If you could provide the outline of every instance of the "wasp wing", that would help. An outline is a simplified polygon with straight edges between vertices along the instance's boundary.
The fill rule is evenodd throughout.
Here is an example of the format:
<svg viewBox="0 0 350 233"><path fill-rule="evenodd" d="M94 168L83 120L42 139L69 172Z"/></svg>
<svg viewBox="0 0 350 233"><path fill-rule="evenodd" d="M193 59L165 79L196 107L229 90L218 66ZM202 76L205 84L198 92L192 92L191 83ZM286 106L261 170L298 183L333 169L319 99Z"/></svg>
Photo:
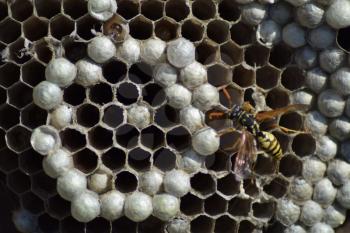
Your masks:
<svg viewBox="0 0 350 233"><path fill-rule="evenodd" d="M268 111L264 111L258 112L255 116L255 118L259 123L264 121L271 120L284 113L294 111L303 110L301 111L306 111L308 107L308 105L302 104L293 104L285 107L279 108L272 110Z"/></svg>

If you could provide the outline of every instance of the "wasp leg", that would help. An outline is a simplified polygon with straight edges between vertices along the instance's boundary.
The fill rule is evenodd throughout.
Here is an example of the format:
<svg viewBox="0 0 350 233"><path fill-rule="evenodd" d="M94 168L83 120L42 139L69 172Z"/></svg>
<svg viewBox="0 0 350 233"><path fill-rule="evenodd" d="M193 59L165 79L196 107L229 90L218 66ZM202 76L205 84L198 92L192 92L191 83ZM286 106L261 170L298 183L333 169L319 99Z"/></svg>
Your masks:
<svg viewBox="0 0 350 233"><path fill-rule="evenodd" d="M218 119L225 115L225 113L223 112L212 112L208 114L210 120L214 119Z"/></svg>
<svg viewBox="0 0 350 233"><path fill-rule="evenodd" d="M236 131L236 129L232 127L228 128L227 128L218 132L217 137L221 137L223 135Z"/></svg>
<svg viewBox="0 0 350 233"><path fill-rule="evenodd" d="M297 133L303 133L304 131L295 130L284 127L274 123L275 124L271 124L268 128L273 129L278 128L283 132L288 134Z"/></svg>
<svg viewBox="0 0 350 233"><path fill-rule="evenodd" d="M232 108L233 106L232 98L231 97L226 88L228 86L226 85L218 87L218 90L222 90L224 95L228 101L229 103L229 108Z"/></svg>
<svg viewBox="0 0 350 233"><path fill-rule="evenodd" d="M242 106L243 110L244 110L249 113L251 114L255 114L255 108L247 101L245 101Z"/></svg>

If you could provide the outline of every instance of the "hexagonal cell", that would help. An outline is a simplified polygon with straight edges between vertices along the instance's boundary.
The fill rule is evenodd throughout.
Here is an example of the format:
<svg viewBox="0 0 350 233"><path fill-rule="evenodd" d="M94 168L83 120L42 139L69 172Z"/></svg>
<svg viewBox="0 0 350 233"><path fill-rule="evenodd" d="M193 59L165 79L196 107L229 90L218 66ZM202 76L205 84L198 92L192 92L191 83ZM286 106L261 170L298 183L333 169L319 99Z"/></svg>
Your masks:
<svg viewBox="0 0 350 233"><path fill-rule="evenodd" d="M17 152L21 152L31 147L30 143L30 139L31 133L28 129L21 126L14 126L16 127L10 129L7 133L6 135L7 141L9 148L10 148Z"/></svg>
<svg viewBox="0 0 350 233"><path fill-rule="evenodd" d="M266 232L276 233L283 232L285 231L287 227L285 226L281 223L277 221L275 221L271 224L266 228L265 227Z"/></svg>
<svg viewBox="0 0 350 233"><path fill-rule="evenodd" d="M38 153L32 149L30 149L24 152L19 155L19 168L23 171L28 174L32 174L37 172L41 170L42 168L42 164L43 156Z"/></svg>
<svg viewBox="0 0 350 233"><path fill-rule="evenodd" d="M62 43L65 53L65 58L66 58L73 63L77 62L78 61L87 57L87 44L83 42L79 41L74 41L74 39L70 38L67 38L63 39Z"/></svg>
<svg viewBox="0 0 350 233"><path fill-rule="evenodd" d="M167 145L177 150L178 151L182 151L189 147L190 143L191 136L189 132L185 127L181 126L174 128L167 132L166 137Z"/></svg>
<svg viewBox="0 0 350 233"><path fill-rule="evenodd" d="M53 218L50 215L46 214L42 214L38 219L39 228L42 232L49 233L53 233L57 232L57 229L59 229L59 221Z"/></svg>
<svg viewBox="0 0 350 233"><path fill-rule="evenodd" d="M297 67L288 67L282 72L281 79L281 83L286 89L291 90L295 90L303 86L304 84L305 78L303 70L302 70Z"/></svg>
<svg viewBox="0 0 350 233"><path fill-rule="evenodd" d="M53 0L36 0L34 3L38 16L40 16L48 18L48 19L56 15L60 12L61 8L61 1Z"/></svg>
<svg viewBox="0 0 350 233"><path fill-rule="evenodd" d="M83 0L64 0L63 3L63 9L65 13L66 14L70 16L74 19L76 19L82 16L87 13L87 2Z"/></svg>
<svg viewBox="0 0 350 233"><path fill-rule="evenodd" d="M174 152L167 148L160 148L154 153L153 158L153 165L162 171L167 172L165 171L169 171L175 168L176 164L176 156Z"/></svg>
<svg viewBox="0 0 350 233"><path fill-rule="evenodd" d="M233 232L237 232L237 222L233 219L227 215L224 215L216 219L214 232L217 233L224 233Z"/></svg>
<svg viewBox="0 0 350 233"><path fill-rule="evenodd" d="M40 82L45 80L45 66L35 60L31 60L31 61L23 65L21 69L22 69L22 80L26 83L34 87L35 86L40 83Z"/></svg>
<svg viewBox="0 0 350 233"><path fill-rule="evenodd" d="M29 190L30 188L30 180L29 176L18 170L15 171L10 173L7 177L7 184L9 188L13 190L13 192L17 193L18 194L23 193Z"/></svg>
<svg viewBox="0 0 350 233"><path fill-rule="evenodd" d="M260 87L266 89L270 89L274 87L278 84L279 77L280 75L280 71L277 69L271 66L268 65L256 70L256 84Z"/></svg>
<svg viewBox="0 0 350 233"><path fill-rule="evenodd" d="M244 199L239 197L235 197L229 201L228 210L229 213L234 216L248 216L249 213L251 209L251 205L252 201L251 199Z"/></svg>
<svg viewBox="0 0 350 233"><path fill-rule="evenodd" d="M124 118L124 110L120 107L116 105L110 105L105 108L104 111L102 119L103 122L109 126L114 128L118 126L123 122Z"/></svg>
<svg viewBox="0 0 350 233"><path fill-rule="evenodd" d="M230 0L224 0L219 3L219 5L218 12L221 18L228 21L237 21L240 17L240 10L238 6L235 2L233 2Z"/></svg>
<svg viewBox="0 0 350 233"><path fill-rule="evenodd" d="M27 106L21 111L21 120L22 124L23 124L31 129L34 129L46 123L47 117L48 112L44 110L34 104L31 104Z"/></svg>
<svg viewBox="0 0 350 233"><path fill-rule="evenodd" d="M299 156L305 156L310 155L314 153L316 148L316 142L314 136L313 138L311 134L301 133L303 134L298 134L298 135L294 137L292 144L292 150Z"/></svg>
<svg viewBox="0 0 350 233"><path fill-rule="evenodd" d="M40 172L31 177L32 185L32 191L45 200L46 199L50 197L56 193L56 180L47 176L44 172Z"/></svg>
<svg viewBox="0 0 350 233"><path fill-rule="evenodd" d="M166 97L165 93L163 89L160 85L153 83L151 83L143 87L142 92L142 96L143 100L150 104L151 106L155 107L160 105L165 102L166 98Z"/></svg>
<svg viewBox="0 0 350 233"><path fill-rule="evenodd" d="M154 31L156 36L162 40L165 41L169 41L174 39L177 37L178 29L179 25L173 20L169 18L162 18L162 19L156 22Z"/></svg>
<svg viewBox="0 0 350 233"><path fill-rule="evenodd" d="M86 224L86 231L89 232L109 233L112 232L111 227L110 221L107 220L101 217L97 217L99 218L96 218Z"/></svg>
<svg viewBox="0 0 350 233"><path fill-rule="evenodd" d="M27 105L31 102L32 102L32 88L25 84L26 83L18 82L10 87L8 90L9 103L19 108L21 108Z"/></svg>
<svg viewBox="0 0 350 233"><path fill-rule="evenodd" d="M151 216L139 224L138 225L138 232L141 233L162 233L164 232L163 228L164 230L165 223L163 222L159 219L153 216Z"/></svg>
<svg viewBox="0 0 350 233"><path fill-rule="evenodd" d="M6 173L7 173L17 168L18 166L18 155L14 152L8 149L8 148L4 148L0 150L0 170Z"/></svg>
<svg viewBox="0 0 350 233"><path fill-rule="evenodd" d="M230 41L228 41L228 42L220 46L220 52L221 60L225 63L229 65L233 65L240 64L243 60L243 50L237 46L234 42Z"/></svg>
<svg viewBox="0 0 350 233"><path fill-rule="evenodd" d="M204 196L214 193L215 191L216 186L215 181L211 175L210 174L198 173L191 177L191 187L199 193Z"/></svg>
<svg viewBox="0 0 350 233"><path fill-rule="evenodd" d="M53 55L53 51L50 50L48 43L45 39L41 39L43 40L37 41L34 45L34 49L38 59L43 62L46 63L47 63L52 59ZM32 78L37 76L34 75ZM36 69L35 67L34 70ZM26 64L28 64L27 62Z"/></svg>
<svg viewBox="0 0 350 233"><path fill-rule="evenodd" d="M84 233L86 232L86 228L84 223L80 222L79 222L72 217L70 216L64 219L64 220L60 222L61 228L60 226L61 232L62 233Z"/></svg>
<svg viewBox="0 0 350 233"><path fill-rule="evenodd" d="M95 106L91 104L86 103L78 107L78 108L76 111L76 116L78 124L79 124L86 127L92 127L96 125L99 121L100 117L99 109Z"/></svg>
<svg viewBox="0 0 350 233"><path fill-rule="evenodd" d="M15 108L7 104L5 105L0 106L0 113L2 117L0 119L0 126L5 129L8 129L15 125L19 123L20 114L18 110Z"/></svg>
<svg viewBox="0 0 350 233"><path fill-rule="evenodd" d="M244 220L239 223L239 228L238 233L254 233L255 229L255 226L248 220Z"/></svg>
<svg viewBox="0 0 350 233"><path fill-rule="evenodd" d="M240 191L240 182L236 180L235 175L231 173L224 177L217 180L217 190L221 193L227 196L232 196L230 195L238 194Z"/></svg>
<svg viewBox="0 0 350 233"><path fill-rule="evenodd" d="M13 1L10 6L12 15L12 17L18 21L23 21L25 20L32 15L33 11L33 8L32 1L28 0L15 0L17 1Z"/></svg>
<svg viewBox="0 0 350 233"><path fill-rule="evenodd" d="M86 174L90 174L97 169L98 165L98 155L90 149L84 148L84 149L72 155L74 163L74 167Z"/></svg>
<svg viewBox="0 0 350 233"><path fill-rule="evenodd" d="M177 110L168 105L163 105L156 111L154 119L155 123L163 128L165 128L173 126L179 123L179 115Z"/></svg>
<svg viewBox="0 0 350 233"><path fill-rule="evenodd" d="M248 87L254 84L255 80L255 71L252 69L248 69L248 68L241 65L234 69L232 80L237 84L242 87Z"/></svg>
<svg viewBox="0 0 350 233"><path fill-rule="evenodd" d="M164 144L164 134L162 130L157 127L153 125L149 126L149 127L142 129L141 134L141 143L146 147L154 150L154 149L158 148Z"/></svg>
<svg viewBox="0 0 350 233"><path fill-rule="evenodd" d="M113 94L112 89L110 85L106 83L99 83L90 88L89 95L90 100L95 103L102 105L111 102L113 98Z"/></svg>
<svg viewBox="0 0 350 233"><path fill-rule="evenodd" d="M231 35L231 39L236 43L241 46L250 44L253 42L253 38L255 38L255 30L252 28L246 25L241 22L238 23L233 25L230 30Z"/></svg>
<svg viewBox="0 0 350 233"><path fill-rule="evenodd" d="M181 212L187 215L195 215L201 213L203 209L203 201L198 197L190 193L187 194L181 198L180 207Z"/></svg>
<svg viewBox="0 0 350 233"><path fill-rule="evenodd" d="M127 171L122 171L124 172L121 172L116 175L115 186L117 190L123 193L127 193L132 192L136 190L138 185L138 181L136 176L134 174Z"/></svg>
<svg viewBox="0 0 350 233"><path fill-rule="evenodd" d="M17 22L10 18L8 18L0 22L0 31L5 32L7 33L1 33L0 36L0 41L1 41L8 44L16 40L21 34L21 25Z"/></svg>
<svg viewBox="0 0 350 233"><path fill-rule="evenodd" d="M256 173L260 175L264 175L273 174L275 171L276 165L271 155L265 155L259 154L257 157L254 167L255 174Z"/></svg>
<svg viewBox="0 0 350 233"><path fill-rule="evenodd" d="M63 39L61 38L68 35L71 34L74 29L74 22L63 15L56 15L50 22L50 31L52 36L59 40Z"/></svg>
<svg viewBox="0 0 350 233"><path fill-rule="evenodd" d="M134 38L136 39L145 40L151 37L153 32L153 26L152 21L146 18L141 15L133 19L129 22L130 31L130 35Z"/></svg>
<svg viewBox="0 0 350 233"><path fill-rule="evenodd" d="M60 132L60 137L62 142L62 146L67 149L73 152L74 151L76 151L86 146L86 138L84 134L77 129L73 128L67 128Z"/></svg>
<svg viewBox="0 0 350 233"><path fill-rule="evenodd" d="M214 223L213 219L207 216L202 215L200 216L199 216L195 219L191 221L191 233L211 233L214 225Z"/></svg>
<svg viewBox="0 0 350 233"><path fill-rule="evenodd" d="M139 1L127 0L118 0L117 2L118 6L117 13L121 15L122 16L126 19L130 19L134 17L139 14Z"/></svg>
<svg viewBox="0 0 350 233"><path fill-rule="evenodd" d="M160 1L156 0L146 0L148 1L143 1L141 7L141 14L145 16L147 18L151 20L155 21L159 19L163 16L163 11L164 3Z"/></svg>
<svg viewBox="0 0 350 233"><path fill-rule="evenodd" d="M219 44L220 44L228 40L229 38L229 25L227 22L220 20L212 20L207 26L207 35L210 39Z"/></svg>
<svg viewBox="0 0 350 233"><path fill-rule="evenodd" d="M138 171L146 171L150 168L151 164L151 153L138 147L139 148L134 148L133 150L129 151L128 156L128 164L134 169Z"/></svg>
<svg viewBox="0 0 350 233"><path fill-rule="evenodd" d="M97 126L89 131L88 135L89 141L92 146L97 149L105 149L113 145L113 132L107 129L100 126Z"/></svg>
<svg viewBox="0 0 350 233"><path fill-rule="evenodd" d="M113 171L119 170L123 168L125 166L126 158L126 152L118 148L112 148L107 151L108 152L103 153L101 159L103 164L107 167Z"/></svg>
<svg viewBox="0 0 350 233"><path fill-rule="evenodd" d="M214 154L209 156L207 156L205 161L205 165L208 170L212 170L216 172L224 172L229 170L230 166L230 155L229 155L222 151L218 151Z"/></svg>
<svg viewBox="0 0 350 233"><path fill-rule="evenodd" d="M192 5L192 11L193 15L199 19L203 20L207 20L213 18L215 18L214 17L216 13L216 8L214 2L211 0L195 0Z"/></svg>
<svg viewBox="0 0 350 233"><path fill-rule="evenodd" d="M152 67L149 65L145 63L136 63L131 66L129 70L129 78L133 83L140 84L144 84L152 80Z"/></svg>
<svg viewBox="0 0 350 233"><path fill-rule="evenodd" d="M197 20L193 18L185 21L181 24L181 36L193 42L200 41L203 37L204 32L205 28L200 21Z"/></svg>
<svg viewBox="0 0 350 233"><path fill-rule="evenodd" d="M26 38L32 41L35 41L41 39L41 38L46 36L48 32L48 24L47 20L40 19L34 16L32 16L32 17L25 21L23 25L23 32Z"/></svg>
<svg viewBox="0 0 350 233"><path fill-rule="evenodd" d="M82 38L85 40L89 40L95 37L95 34L92 33L91 29L93 29L97 31L98 32L100 32L101 25L101 21L98 20L89 15L86 15L78 20L77 23L77 34Z"/></svg>
<svg viewBox="0 0 350 233"><path fill-rule="evenodd" d="M216 44L206 39L204 40L198 46L197 44L196 51L196 60L201 63L205 65L212 63L216 60L218 55L217 54L218 49Z"/></svg>
<svg viewBox="0 0 350 233"><path fill-rule="evenodd" d="M188 3L184 0L168 0L166 3L165 7L165 11L166 15L170 17L179 22L180 21L184 20L189 15L190 11L190 9Z"/></svg>
<svg viewBox="0 0 350 233"><path fill-rule="evenodd" d="M42 212L44 209L44 204L42 200L37 196L34 194L30 192L28 192L21 196L22 205L25 209L34 214L38 214Z"/></svg>
<svg viewBox="0 0 350 233"><path fill-rule="evenodd" d="M279 165L279 169L282 174L287 177L297 176L301 174L302 168L302 161L301 161L295 156L291 154L287 154L289 155L285 155L281 160Z"/></svg>
<svg viewBox="0 0 350 233"><path fill-rule="evenodd" d="M116 140L119 145L125 148L129 148L128 149L132 148L136 146L138 142L139 132L134 126L127 124L120 126L116 131Z"/></svg>
<svg viewBox="0 0 350 233"><path fill-rule="evenodd" d="M269 49L263 46L259 45L252 45L245 49L245 59L246 63L252 67L259 67L264 66L267 62L269 58Z"/></svg>
<svg viewBox="0 0 350 233"><path fill-rule="evenodd" d="M206 213L213 216L221 214L226 212L227 206L227 201L223 198L220 196L216 194L214 194L205 200L204 204L204 208Z"/></svg>
<svg viewBox="0 0 350 233"><path fill-rule="evenodd" d="M222 64L218 63L208 67L207 72L208 78L208 82L214 86L219 87L230 83L232 76L232 70Z"/></svg>
<svg viewBox="0 0 350 233"><path fill-rule="evenodd" d="M0 2L0 21L5 18L8 14L8 11L6 2Z"/></svg>
<svg viewBox="0 0 350 233"><path fill-rule="evenodd" d="M247 179L243 180L243 186L244 192L248 195L252 197L256 197L259 193L259 189L256 184L254 180L252 179Z"/></svg>
<svg viewBox="0 0 350 233"><path fill-rule="evenodd" d="M103 68L103 75L104 77L107 81L108 82L112 84L115 84L125 79L127 72L127 66L124 62L116 60L112 60L107 63L103 65L102 70Z"/></svg>
<svg viewBox="0 0 350 233"><path fill-rule="evenodd" d="M266 103L271 109L280 108L286 106L289 104L289 96L287 92L281 89L277 88L275 88L268 92L267 96L266 97Z"/></svg>
<svg viewBox="0 0 350 233"><path fill-rule="evenodd" d="M228 86L227 85L226 89L230 96L233 104L239 104L239 105L243 103L243 91L232 85ZM226 96L224 95L223 90L221 90L219 91L220 103L224 106L229 108L232 107L229 102Z"/></svg>
<svg viewBox="0 0 350 233"><path fill-rule="evenodd" d="M303 128L303 118L299 113L295 112L288 112L290 113L286 113L281 116L279 121L279 125L289 129L296 130L296 131L304 129Z"/></svg>
<svg viewBox="0 0 350 233"><path fill-rule="evenodd" d="M64 89L64 93L63 98L65 102L74 106L81 105L79 104L83 103L86 97L85 88L81 86L76 84L73 84L68 87ZM91 94L91 91L90 92Z"/></svg>
<svg viewBox="0 0 350 233"><path fill-rule="evenodd" d="M274 198L279 198L283 197L286 193L288 188L289 182L281 177L276 177L263 187L264 192L268 194L269 195L276 197Z"/></svg>
<svg viewBox="0 0 350 233"><path fill-rule="evenodd" d="M278 68L283 68L290 64L292 60L293 51L287 46L283 44L279 44L279 45L274 46L270 52L269 63L274 66Z"/></svg>
<svg viewBox="0 0 350 233"><path fill-rule="evenodd" d="M123 217L120 218L112 222L112 227L113 231L111 232L116 233L136 233L137 231L137 223L134 222L123 216Z"/></svg>
<svg viewBox="0 0 350 233"><path fill-rule="evenodd" d="M130 105L136 102L138 102L137 101L139 97L139 91L138 87L134 84L130 82L125 82L121 84L118 87L116 95L117 100L121 103L125 105Z"/></svg>
<svg viewBox="0 0 350 233"><path fill-rule="evenodd" d="M1 77L0 81L0 85L1 85L6 88L10 86L19 80L20 76L20 67L12 63L6 63L6 64L0 67L0 77Z"/></svg>
<svg viewBox="0 0 350 233"><path fill-rule="evenodd" d="M65 200L62 198L57 194L57 195L49 199L48 198L48 203L47 212L53 217L60 220L61 219L62 219L70 214L70 202Z"/></svg>
<svg viewBox="0 0 350 233"><path fill-rule="evenodd" d="M257 203L253 203L252 207L253 213L254 216L261 219L268 219L272 218L273 215L275 211L275 203L273 202L261 202L263 203L255 202Z"/></svg>

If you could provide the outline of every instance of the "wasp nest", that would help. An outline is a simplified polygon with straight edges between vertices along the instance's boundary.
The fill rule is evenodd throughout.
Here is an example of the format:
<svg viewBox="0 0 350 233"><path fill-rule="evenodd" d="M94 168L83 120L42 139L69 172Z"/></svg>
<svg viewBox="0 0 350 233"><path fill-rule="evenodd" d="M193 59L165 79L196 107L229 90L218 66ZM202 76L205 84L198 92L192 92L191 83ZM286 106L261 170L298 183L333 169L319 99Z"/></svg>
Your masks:
<svg viewBox="0 0 350 233"><path fill-rule="evenodd" d="M8 1L0 0L0 179L6 183L8 190L21 207L12 215L16 227L23 232L45 232L77 233L81 232L156 233L293 232L342 232L347 210L350 206L350 72L349 63L350 3L346 0L259 0L88 0L16 0ZM224 149L233 145L239 137L238 131L219 136L218 131L230 127L230 121L209 119L206 114L216 108L225 109L245 101L252 103L259 111L283 107L293 103L309 105L307 113L291 112L283 114L277 119L278 125L292 129L297 133L287 134L278 129L272 131L281 145L284 155L277 170L271 156L259 152L255 166L253 180L236 180L234 172L235 154ZM223 86L232 100L226 98Z"/></svg>

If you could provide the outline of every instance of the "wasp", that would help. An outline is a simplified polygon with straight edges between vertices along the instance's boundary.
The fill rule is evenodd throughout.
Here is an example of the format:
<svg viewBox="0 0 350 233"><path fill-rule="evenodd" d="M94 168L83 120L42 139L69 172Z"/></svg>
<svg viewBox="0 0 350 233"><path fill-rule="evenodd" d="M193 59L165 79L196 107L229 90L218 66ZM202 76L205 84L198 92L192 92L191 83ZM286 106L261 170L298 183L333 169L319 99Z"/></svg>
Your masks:
<svg viewBox="0 0 350 233"><path fill-rule="evenodd" d="M108 20L103 24L103 32L105 35L110 37L115 43L123 42L128 35L129 33L129 27L126 20L125 20L119 15L116 14Z"/></svg>
<svg viewBox="0 0 350 233"><path fill-rule="evenodd" d="M277 138L271 133L261 129L260 124L267 121L273 121L280 115L288 112L300 110L306 110L307 106L302 104L294 104L268 111L264 111L256 112L253 106L248 102L244 102L242 106L238 105L233 105L231 98L227 90L223 87L223 93L228 100L230 106L229 110L224 112L220 111L214 111L209 113L209 119L218 119L222 118L229 119L235 123L237 122L241 129L241 137L234 143L232 147L227 148L224 150L236 150L237 152L234 168L234 172L237 179L241 180L247 178L251 173L252 168L254 167L258 152L257 147L259 147L266 153L271 156L277 165L276 172L278 171L278 166L279 162L283 156L283 152L280 144ZM295 133L300 131L285 128L274 123L269 126L273 128L279 127L284 133ZM218 136L222 136L222 135L237 130L233 127L230 127L219 132Z"/></svg>

